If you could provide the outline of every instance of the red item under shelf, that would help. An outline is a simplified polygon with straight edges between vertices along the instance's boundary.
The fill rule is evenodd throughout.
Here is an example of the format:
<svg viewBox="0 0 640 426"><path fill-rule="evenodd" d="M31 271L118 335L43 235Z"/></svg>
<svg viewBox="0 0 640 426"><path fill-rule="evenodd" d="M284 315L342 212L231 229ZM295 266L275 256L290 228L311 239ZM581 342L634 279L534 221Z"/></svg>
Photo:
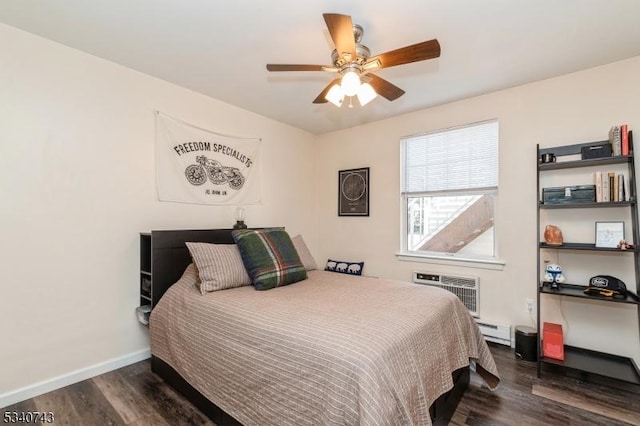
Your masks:
<svg viewBox="0 0 640 426"><path fill-rule="evenodd" d="M564 361L564 343L562 325L548 322L543 322L543 356Z"/></svg>

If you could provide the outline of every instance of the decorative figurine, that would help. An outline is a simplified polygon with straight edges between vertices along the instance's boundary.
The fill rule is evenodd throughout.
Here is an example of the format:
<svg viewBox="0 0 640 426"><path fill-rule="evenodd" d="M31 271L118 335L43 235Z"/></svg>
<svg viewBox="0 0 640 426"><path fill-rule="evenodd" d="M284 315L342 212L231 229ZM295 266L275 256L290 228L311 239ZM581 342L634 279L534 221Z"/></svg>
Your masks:
<svg viewBox="0 0 640 426"><path fill-rule="evenodd" d="M560 284L564 282L565 278L563 274L563 271L561 266L557 264L548 264L546 267L545 273L543 281L548 282L551 289L558 289Z"/></svg>
<svg viewBox="0 0 640 426"><path fill-rule="evenodd" d="M623 239L618 243L617 248L621 250L634 249L634 247L633 245L626 242L627 241Z"/></svg>
<svg viewBox="0 0 640 426"><path fill-rule="evenodd" d="M546 225L544 233L545 242L549 245L558 246L563 244L563 236L561 230L557 226L551 225Z"/></svg>

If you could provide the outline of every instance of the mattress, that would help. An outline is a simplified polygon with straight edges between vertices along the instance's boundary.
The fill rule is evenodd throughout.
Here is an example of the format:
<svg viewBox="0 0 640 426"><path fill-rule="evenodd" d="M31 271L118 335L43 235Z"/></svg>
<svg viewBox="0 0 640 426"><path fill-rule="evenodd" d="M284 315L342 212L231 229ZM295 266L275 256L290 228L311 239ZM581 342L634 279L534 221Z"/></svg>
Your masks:
<svg viewBox="0 0 640 426"><path fill-rule="evenodd" d="M151 352L175 369L184 379L216 405L245 425L431 425L429 406L442 394L452 388L452 372L474 361L477 370L492 390L498 385L499 378L493 358L475 322L458 298L445 290L398 281L353 276L322 271L310 271L307 280L266 291L258 291L248 286L201 294L196 286L198 278L194 266L190 264L180 280L167 291L152 312L150 320Z"/></svg>

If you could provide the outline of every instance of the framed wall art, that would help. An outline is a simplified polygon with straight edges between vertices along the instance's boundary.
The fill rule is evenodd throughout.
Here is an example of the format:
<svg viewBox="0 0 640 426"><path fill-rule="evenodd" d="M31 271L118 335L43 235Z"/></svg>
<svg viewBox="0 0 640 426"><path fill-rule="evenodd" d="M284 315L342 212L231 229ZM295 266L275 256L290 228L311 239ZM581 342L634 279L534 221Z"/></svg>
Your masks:
<svg viewBox="0 0 640 426"><path fill-rule="evenodd" d="M369 198L370 188L369 167L356 169L342 170L339 171L338 206L338 216L369 216Z"/></svg>
<svg viewBox="0 0 640 426"><path fill-rule="evenodd" d="M617 221L609 222L596 222L595 242L595 246L599 248L616 248L620 242L620 241L624 239L624 222Z"/></svg>

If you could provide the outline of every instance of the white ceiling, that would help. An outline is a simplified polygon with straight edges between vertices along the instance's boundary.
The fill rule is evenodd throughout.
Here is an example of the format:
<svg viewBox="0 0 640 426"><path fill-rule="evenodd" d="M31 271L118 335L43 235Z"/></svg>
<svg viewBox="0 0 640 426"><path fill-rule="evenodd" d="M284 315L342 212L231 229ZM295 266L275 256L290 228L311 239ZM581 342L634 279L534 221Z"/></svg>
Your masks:
<svg viewBox="0 0 640 426"><path fill-rule="evenodd" d="M316 134L359 125L416 110L640 55L640 0L247 0L1 0L0 5L0 22L27 31ZM369 47L373 55L434 38L439 40L442 50L441 58L380 70L376 74L408 92L393 103L379 97L365 107L337 108L330 104L312 104L313 100L335 75L322 72L291 72L269 73L265 68L266 63L331 64L330 54L334 47L321 13L351 14L354 23L364 26L363 44Z"/></svg>

